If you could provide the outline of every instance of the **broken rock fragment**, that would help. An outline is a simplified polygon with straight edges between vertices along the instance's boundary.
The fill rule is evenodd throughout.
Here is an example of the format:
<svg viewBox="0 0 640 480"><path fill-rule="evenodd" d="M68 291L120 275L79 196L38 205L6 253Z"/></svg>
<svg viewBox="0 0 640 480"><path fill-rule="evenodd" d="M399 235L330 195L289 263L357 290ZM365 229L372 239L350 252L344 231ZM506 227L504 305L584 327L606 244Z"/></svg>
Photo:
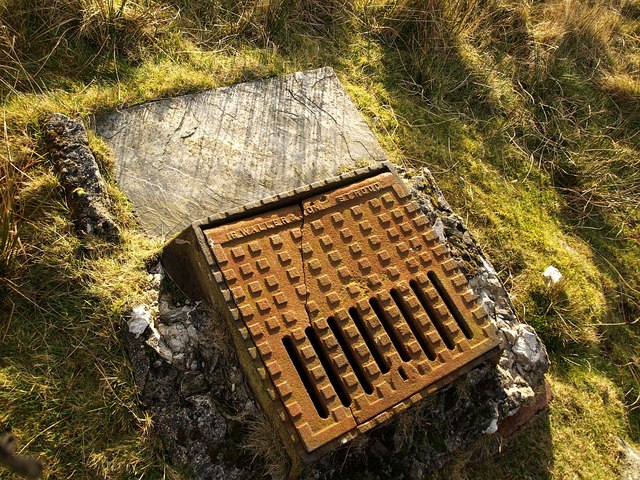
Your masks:
<svg viewBox="0 0 640 480"><path fill-rule="evenodd" d="M87 134L83 124L60 113L54 113L43 120L43 126L48 150L54 161L61 180L72 215L77 230L87 235L100 235L116 242L120 237L120 231L110 212L111 202L106 191L106 187L94 156L89 147Z"/></svg>

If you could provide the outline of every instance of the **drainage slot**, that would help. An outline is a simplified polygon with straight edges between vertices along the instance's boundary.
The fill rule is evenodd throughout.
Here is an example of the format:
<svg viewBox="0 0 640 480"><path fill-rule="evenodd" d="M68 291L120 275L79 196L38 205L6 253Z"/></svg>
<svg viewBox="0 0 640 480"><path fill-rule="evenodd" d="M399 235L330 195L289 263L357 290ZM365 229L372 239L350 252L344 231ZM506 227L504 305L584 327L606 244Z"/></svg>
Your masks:
<svg viewBox="0 0 640 480"><path fill-rule="evenodd" d="M315 329L311 327L306 327L305 332L321 362L335 391L340 399L343 406L348 407L351 403L351 399L343 383L329 358L319 337Z"/></svg>
<svg viewBox="0 0 640 480"><path fill-rule="evenodd" d="M410 361L410 356L405 346L400 339L398 335L386 313L381 306L377 298L370 298L369 303L375 313L400 356L403 361Z"/></svg>
<svg viewBox="0 0 640 480"><path fill-rule="evenodd" d="M420 329L414 322L406 304L401 297L396 289L392 289L390 293L399 310L407 323L422 349L425 353L429 360L435 360L436 358L435 352L433 348L424 336Z"/></svg>
<svg viewBox="0 0 640 480"><path fill-rule="evenodd" d="M348 311L362 337L366 344L381 372L386 373L391 369L378 349L374 341L367 330L361 315L355 307L351 307Z"/></svg>
<svg viewBox="0 0 640 480"><path fill-rule="evenodd" d="M411 288L425 310L442 339L449 350L454 350L454 343L449 333L441 322L440 315L426 297L426 296L415 280L411 280L409 283Z"/></svg>
<svg viewBox="0 0 640 480"><path fill-rule="evenodd" d="M282 341L287 352L292 361L295 368L320 417L325 419L329 417L329 412L320 395L315 383L306 367L304 365L303 360L299 352L290 336L284 336Z"/></svg>
<svg viewBox="0 0 640 480"><path fill-rule="evenodd" d="M362 367L357 361L341 329L338 325L336 319L333 317L329 317L327 321L330 328L337 340L347 359L364 390L368 394L373 393L373 388L369 380L368 380Z"/></svg>
<svg viewBox="0 0 640 480"><path fill-rule="evenodd" d="M449 294L433 271L429 271L427 275L447 307L466 338L469 339L473 338L473 333L464 319L462 315L452 300L451 296Z"/></svg>
<svg viewBox="0 0 640 480"><path fill-rule="evenodd" d="M403 367L404 366L400 366L398 370L398 371L400 375L403 380L407 380L408 378L408 376L406 372Z"/></svg>

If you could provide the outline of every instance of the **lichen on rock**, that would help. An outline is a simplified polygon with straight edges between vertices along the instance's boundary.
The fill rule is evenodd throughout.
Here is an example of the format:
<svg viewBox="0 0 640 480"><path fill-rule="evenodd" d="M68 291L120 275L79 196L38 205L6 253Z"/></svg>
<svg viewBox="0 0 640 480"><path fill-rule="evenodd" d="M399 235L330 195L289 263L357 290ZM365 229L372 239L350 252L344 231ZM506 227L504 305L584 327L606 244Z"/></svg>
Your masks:
<svg viewBox="0 0 640 480"><path fill-rule="evenodd" d="M155 289L158 294L158 302L151 305L137 305L131 309L123 329L125 345L132 363L135 381L143 402L153 417L156 431L159 435L173 464L191 471L193 478L206 479L238 479L251 477L242 465L249 464L249 456L238 440L241 429L256 416L256 408L237 363L225 343L224 332L214 325L216 314L204 303L177 305L168 291L161 287L162 273L156 273Z"/></svg>
<svg viewBox="0 0 640 480"><path fill-rule="evenodd" d="M84 126L81 121L72 119L60 113L53 113L42 120L47 149L53 159L66 195L76 229L86 235L100 235L117 242L120 238L120 230L110 211L112 204L107 193L105 184L94 156L89 147L87 134Z"/></svg>

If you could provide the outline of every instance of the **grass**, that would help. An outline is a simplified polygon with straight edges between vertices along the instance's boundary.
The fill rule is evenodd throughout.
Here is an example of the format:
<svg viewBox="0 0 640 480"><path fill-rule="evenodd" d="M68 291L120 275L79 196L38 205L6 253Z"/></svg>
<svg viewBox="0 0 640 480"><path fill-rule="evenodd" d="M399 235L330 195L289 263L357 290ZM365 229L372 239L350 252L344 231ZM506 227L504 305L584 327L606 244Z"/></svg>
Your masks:
<svg viewBox="0 0 640 480"><path fill-rule="evenodd" d="M16 216L14 201L17 186L16 171L12 161L11 148L6 137L6 123L4 136L6 150L0 158L0 181L4 187L0 195L0 275L10 271L19 240L17 233Z"/></svg>
<svg viewBox="0 0 640 480"><path fill-rule="evenodd" d="M119 246L74 237L62 191L48 158L42 156L41 115L54 111L86 116L149 100L331 64L392 160L414 167L429 166L454 208L463 216L498 269L521 316L539 331L553 360L549 380L557 396L548 413L515 438L503 442L500 453L472 467L461 460L449 467L454 478L614 478L619 474L616 436L640 446L640 214L640 3L636 0L465 0L457 2L402 0L261 1L97 0L6 0L0 4L0 89L4 123L0 171L0 281L0 431L14 431L24 452L42 457L48 478L185 478L168 465L148 417L139 405L127 361L118 340L119 318L132 303L145 300L146 263L162 246L137 233L129 206L113 181L109 151L97 136L89 137L124 225L124 242ZM568 279L562 291L548 291L541 273L551 263Z"/></svg>

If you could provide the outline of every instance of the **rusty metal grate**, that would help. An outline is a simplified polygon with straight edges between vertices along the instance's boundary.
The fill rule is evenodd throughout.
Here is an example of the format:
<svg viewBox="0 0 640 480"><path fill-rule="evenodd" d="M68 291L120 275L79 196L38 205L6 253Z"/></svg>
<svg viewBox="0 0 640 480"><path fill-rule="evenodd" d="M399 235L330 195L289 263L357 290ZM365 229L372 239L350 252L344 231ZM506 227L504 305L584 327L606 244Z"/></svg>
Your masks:
<svg viewBox="0 0 640 480"><path fill-rule="evenodd" d="M303 446L302 457L372 427L496 352L497 342L495 332L457 265L395 175L389 171L302 199L291 205L263 212L203 230L215 260L210 266L235 320L235 327L249 352L254 367L274 403L285 407L277 413L295 433L293 441Z"/></svg>

